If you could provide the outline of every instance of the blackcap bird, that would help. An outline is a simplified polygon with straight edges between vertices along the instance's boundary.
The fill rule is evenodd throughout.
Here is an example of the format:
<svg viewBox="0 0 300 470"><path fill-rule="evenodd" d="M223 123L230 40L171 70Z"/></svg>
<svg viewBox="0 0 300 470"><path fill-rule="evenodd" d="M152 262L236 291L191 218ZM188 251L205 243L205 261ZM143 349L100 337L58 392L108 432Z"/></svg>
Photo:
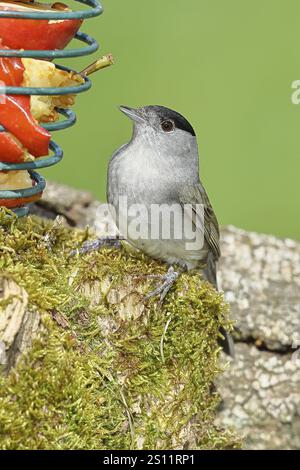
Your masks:
<svg viewBox="0 0 300 470"><path fill-rule="evenodd" d="M120 110L133 121L133 134L130 142L122 147L114 153L109 163L107 185L107 199L114 211L114 218L121 234L133 245L151 257L166 262L170 267L166 275L161 277L161 284L147 296L159 295L161 302L180 273L180 268L186 270L197 268L202 271L203 276L217 288L216 264L220 256L218 222L206 192L199 178L199 160L196 136L193 127L181 114L162 106L148 106L137 109L121 106ZM221 342L225 352L234 356L234 346L231 336L223 329L221 333L224 338ZM189 222L193 229L191 235L186 235L185 222ZM172 265L177 265L179 270L175 271Z"/></svg>

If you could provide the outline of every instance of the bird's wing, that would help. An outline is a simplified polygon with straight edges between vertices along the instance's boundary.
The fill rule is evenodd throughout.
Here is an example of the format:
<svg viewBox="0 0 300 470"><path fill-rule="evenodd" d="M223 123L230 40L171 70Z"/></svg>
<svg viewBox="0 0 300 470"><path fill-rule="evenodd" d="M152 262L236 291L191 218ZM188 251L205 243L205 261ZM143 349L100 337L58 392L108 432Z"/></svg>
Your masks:
<svg viewBox="0 0 300 470"><path fill-rule="evenodd" d="M195 217L197 217L196 208L196 204L200 204L203 205L204 211L204 238L210 249L213 255L216 260L220 257L220 250L219 241L220 235L218 222L211 204L207 194L201 182L198 183L191 186L186 186L179 190L179 197L181 205L188 204L195 205L195 208L192 207L192 210Z"/></svg>

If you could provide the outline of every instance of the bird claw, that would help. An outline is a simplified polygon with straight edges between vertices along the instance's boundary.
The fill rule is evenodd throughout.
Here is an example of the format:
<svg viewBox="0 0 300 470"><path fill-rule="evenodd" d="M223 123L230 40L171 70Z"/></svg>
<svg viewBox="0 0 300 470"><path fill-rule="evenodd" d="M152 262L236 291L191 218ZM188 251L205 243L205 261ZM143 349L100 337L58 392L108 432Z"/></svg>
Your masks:
<svg viewBox="0 0 300 470"><path fill-rule="evenodd" d="M89 241L87 241L79 248L71 251L70 255L73 256L77 254L81 254L80 255L84 254L101 249L103 247L121 248L121 240L123 240L123 238L119 237L118 238L114 237L102 237L100 238L95 240Z"/></svg>
<svg viewBox="0 0 300 470"><path fill-rule="evenodd" d="M144 298L148 300L149 298L159 296L159 302L160 306L162 304L164 299L169 291L173 286L179 276L179 273L175 271L173 267L170 267L168 271L165 275L152 275L146 276L147 278L154 279L159 279L163 282L161 284L157 286L157 288L147 294Z"/></svg>

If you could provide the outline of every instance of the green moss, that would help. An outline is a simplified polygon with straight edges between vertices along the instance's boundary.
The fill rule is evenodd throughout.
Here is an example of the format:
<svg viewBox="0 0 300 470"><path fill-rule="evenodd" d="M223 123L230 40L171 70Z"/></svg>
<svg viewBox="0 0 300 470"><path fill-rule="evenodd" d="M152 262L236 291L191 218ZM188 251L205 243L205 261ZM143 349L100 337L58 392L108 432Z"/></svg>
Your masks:
<svg viewBox="0 0 300 470"><path fill-rule="evenodd" d="M161 308L155 300L145 303L142 296L151 286L151 281L137 277L145 273L164 273L166 267L124 247L120 250L104 249L92 255L69 257L70 250L88 238L88 232L73 229L34 217L19 220L0 212L0 273L12 278L29 293L29 309L41 315L42 327L30 350L20 360L8 376L0 378L0 449L126 449L130 448L167 449L178 447L195 435L197 448L225 448L239 445L230 433L216 428L214 418L220 398L211 385L220 371L219 362L218 332L220 325L231 328L222 295L200 279L199 273L182 275ZM87 286L98 294L98 300L91 301Z"/></svg>

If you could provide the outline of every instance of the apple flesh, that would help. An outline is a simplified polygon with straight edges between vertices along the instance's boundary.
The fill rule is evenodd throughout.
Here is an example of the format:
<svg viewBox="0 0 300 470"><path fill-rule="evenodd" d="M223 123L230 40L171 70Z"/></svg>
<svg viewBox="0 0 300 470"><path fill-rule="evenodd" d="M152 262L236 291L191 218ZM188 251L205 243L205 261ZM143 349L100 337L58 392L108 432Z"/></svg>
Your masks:
<svg viewBox="0 0 300 470"><path fill-rule="evenodd" d="M16 190L24 188L29 188L35 184L31 179L27 171L14 171L8 172L0 171L0 190ZM1 199L0 195L0 205L11 209L21 207L27 204L34 202L42 197L42 192L41 192L32 196L25 197L12 199Z"/></svg>
<svg viewBox="0 0 300 470"><path fill-rule="evenodd" d="M37 20L14 18L0 18L0 39L2 39L3 44L11 49L38 50L47 50L64 49L73 38L79 29L83 20ZM29 4L25 3L4 2L0 2L0 11L9 11L13 10L26 12L31 11L46 12L62 11L62 4L46 5L33 2Z"/></svg>

